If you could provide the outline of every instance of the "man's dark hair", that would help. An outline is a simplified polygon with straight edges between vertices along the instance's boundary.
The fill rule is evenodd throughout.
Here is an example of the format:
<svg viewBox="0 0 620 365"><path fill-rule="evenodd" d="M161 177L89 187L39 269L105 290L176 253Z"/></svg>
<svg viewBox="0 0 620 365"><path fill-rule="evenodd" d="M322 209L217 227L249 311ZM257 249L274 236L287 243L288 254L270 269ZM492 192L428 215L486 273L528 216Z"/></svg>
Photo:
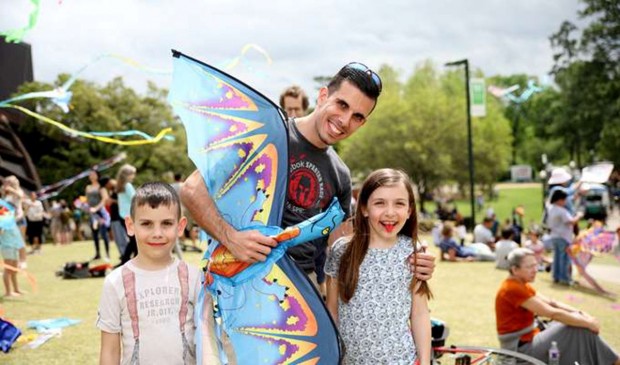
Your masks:
<svg viewBox="0 0 620 365"><path fill-rule="evenodd" d="M486 223L490 223L494 222L494 219L490 217L485 217L483 220L483 224Z"/></svg>
<svg viewBox="0 0 620 365"><path fill-rule="evenodd" d="M506 240L512 238L514 234L514 232L512 228L504 228L501 232L501 237Z"/></svg>
<svg viewBox="0 0 620 365"><path fill-rule="evenodd" d="M285 97L299 98L301 95L302 101L302 106L304 114L308 110L309 106L309 100L306 94L301 87L297 86L298 85L293 85L284 90L281 94L279 104L281 108L285 109L284 101Z"/></svg>
<svg viewBox="0 0 620 365"><path fill-rule="evenodd" d="M560 200L565 199L568 197L567 193L562 190L557 190L552 194L550 202L553 203L554 203Z"/></svg>
<svg viewBox="0 0 620 365"><path fill-rule="evenodd" d="M181 218L181 206L179 197L174 189L169 184L161 182L147 182L139 187L136 191L136 193L132 199L130 209L130 215L133 219L135 216L135 211L137 207L143 206L148 204L153 210L163 204L168 207L176 208L177 214L177 218Z"/></svg>
<svg viewBox="0 0 620 365"><path fill-rule="evenodd" d="M363 71L359 69L351 67L347 65L342 68L330 81L327 86L330 94L338 90L340 87L343 81L348 81L360 90L364 94L371 99L375 101L377 100L381 92L380 86L373 79L370 73L371 71Z"/></svg>

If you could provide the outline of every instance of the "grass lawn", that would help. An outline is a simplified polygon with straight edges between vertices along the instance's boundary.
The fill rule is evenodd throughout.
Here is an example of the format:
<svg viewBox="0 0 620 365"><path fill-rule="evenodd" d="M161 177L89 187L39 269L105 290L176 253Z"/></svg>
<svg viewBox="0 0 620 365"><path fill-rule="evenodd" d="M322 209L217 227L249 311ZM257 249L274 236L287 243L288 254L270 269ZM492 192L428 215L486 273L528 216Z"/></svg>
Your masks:
<svg viewBox="0 0 620 365"><path fill-rule="evenodd" d="M25 329L28 320L64 317L82 320L80 324L63 329L62 337L53 339L34 350L18 346L8 354L0 354L0 364L94 364L98 362L99 341L100 335L94 324L103 279L62 280L53 274L64 262L85 260L93 255L92 242L79 242L66 246L44 245L42 255L29 256L29 270L38 279L38 291L34 294L24 277L20 275L20 285L30 293L18 299L0 299L0 311L4 311L4 317L9 319L27 334L35 332ZM447 321L451 331L447 344L459 344L497 346L495 332L494 299L495 291L507 273L494 269L493 263L453 263L439 262L431 286L436 298L430 303L432 316ZM620 316L617 309L618 303L582 290L559 287L552 284L548 273L541 273L535 285L544 294L582 309L599 318L602 324L602 334L614 348L620 349ZM186 260L198 266L201 257L199 253L185 253ZM620 286L602 281L603 286L616 293L620 293ZM603 264L620 266L616 261L605 260Z"/></svg>
<svg viewBox="0 0 620 365"><path fill-rule="evenodd" d="M17 299L0 299L0 313L4 312L3 318L7 318L26 334L37 332L26 329L27 321L63 317L81 320L80 324L62 329L62 337L52 339L38 348L33 350L25 347L13 349L9 354L0 353L0 364L98 364L100 333L95 326L96 315L103 282L103 278L94 278L74 280L66 280L55 276L55 272L67 261L86 261L95 254L92 241L78 242L65 246L56 246L45 244L41 255L28 256L28 271L36 277L39 289L35 294L23 275L18 275L20 287L30 293ZM198 266L201 255L197 253L186 253L185 260ZM118 255L115 245L111 242L112 257L117 259Z"/></svg>
<svg viewBox="0 0 620 365"><path fill-rule="evenodd" d="M526 229L532 222L539 225L542 217L542 187L538 184L522 184L524 185L514 184L506 185L498 184L499 197L491 201L486 200L482 211L476 211L476 223L481 222L485 215L488 208L493 208L497 218L501 224L508 218L512 218L512 210L519 205L523 205L525 212L525 216L523 221ZM471 209L469 200L458 200L456 204L458 211L464 216L470 216Z"/></svg>

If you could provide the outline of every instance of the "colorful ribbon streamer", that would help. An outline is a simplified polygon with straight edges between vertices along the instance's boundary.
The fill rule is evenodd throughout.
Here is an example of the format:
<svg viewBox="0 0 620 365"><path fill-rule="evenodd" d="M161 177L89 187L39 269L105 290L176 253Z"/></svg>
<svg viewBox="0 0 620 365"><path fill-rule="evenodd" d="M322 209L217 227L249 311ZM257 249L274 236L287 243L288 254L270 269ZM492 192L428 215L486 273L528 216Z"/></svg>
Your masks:
<svg viewBox="0 0 620 365"><path fill-rule="evenodd" d="M40 10L40 0L31 0L31 2L34 6L34 8L31 12L29 16L29 20L28 24L24 27L6 31L4 32L0 32L0 35L4 35L7 43L20 43L28 31L32 30L36 25L38 17Z"/></svg>
<svg viewBox="0 0 620 365"><path fill-rule="evenodd" d="M172 132L172 128L168 127L161 130L159 132L154 138L147 135L149 139L127 141L108 137L95 135L91 133L77 130L69 127L59 122L20 106L11 104L2 104L0 107L17 109L26 114L42 121L57 127L64 131L71 136L76 136L97 140L102 142L127 146L132 146L156 143L163 139L166 134Z"/></svg>
<svg viewBox="0 0 620 365"><path fill-rule="evenodd" d="M126 158L126 153L123 152L113 157L98 163L91 168L85 170L74 176L43 187L36 192L39 200L45 200L57 195L63 190L77 181L87 177L91 170L96 170L100 172L110 168Z"/></svg>
<svg viewBox="0 0 620 365"><path fill-rule="evenodd" d="M137 130L130 130L126 131L104 132L98 132L92 131L87 133L97 136L104 136L108 137L113 136L129 136L136 135L141 137L147 140L154 139L154 137L144 132ZM162 138L171 141L175 141L175 136L167 135Z"/></svg>

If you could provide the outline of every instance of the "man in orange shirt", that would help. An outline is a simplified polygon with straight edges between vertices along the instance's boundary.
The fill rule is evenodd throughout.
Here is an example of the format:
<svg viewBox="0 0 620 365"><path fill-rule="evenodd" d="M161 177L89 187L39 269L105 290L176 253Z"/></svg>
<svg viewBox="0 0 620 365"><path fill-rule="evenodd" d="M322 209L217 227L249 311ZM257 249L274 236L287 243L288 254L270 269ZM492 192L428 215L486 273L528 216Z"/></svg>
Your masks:
<svg viewBox="0 0 620 365"><path fill-rule="evenodd" d="M510 275L502 284L496 296L495 304L497 329L500 337L513 333L521 333L518 344L518 352L534 357L542 361L547 361L548 352L552 341L557 342L560 352L560 358L561 364L608 364L620 365L620 359L616 351L610 348L598 334L600 330L600 323L595 317L565 304L555 301L537 293L530 283L534 281L537 273L537 262L533 251L523 248L519 248L512 251L508 256ZM550 326L542 332L533 326L535 315L549 318L553 320Z"/></svg>

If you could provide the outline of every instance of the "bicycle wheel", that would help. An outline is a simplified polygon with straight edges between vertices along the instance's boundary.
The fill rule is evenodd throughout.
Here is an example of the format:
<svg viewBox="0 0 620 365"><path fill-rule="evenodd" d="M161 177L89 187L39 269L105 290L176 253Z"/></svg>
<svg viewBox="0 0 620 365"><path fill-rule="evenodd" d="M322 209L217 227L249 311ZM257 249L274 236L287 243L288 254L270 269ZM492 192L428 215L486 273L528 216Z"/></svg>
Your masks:
<svg viewBox="0 0 620 365"><path fill-rule="evenodd" d="M529 356L517 352L501 349L488 347L466 346L452 346L448 347L437 347L433 348L433 365L471 365L475 364L480 365L484 364L489 365L524 365L528 364L539 365L545 365L545 363Z"/></svg>

